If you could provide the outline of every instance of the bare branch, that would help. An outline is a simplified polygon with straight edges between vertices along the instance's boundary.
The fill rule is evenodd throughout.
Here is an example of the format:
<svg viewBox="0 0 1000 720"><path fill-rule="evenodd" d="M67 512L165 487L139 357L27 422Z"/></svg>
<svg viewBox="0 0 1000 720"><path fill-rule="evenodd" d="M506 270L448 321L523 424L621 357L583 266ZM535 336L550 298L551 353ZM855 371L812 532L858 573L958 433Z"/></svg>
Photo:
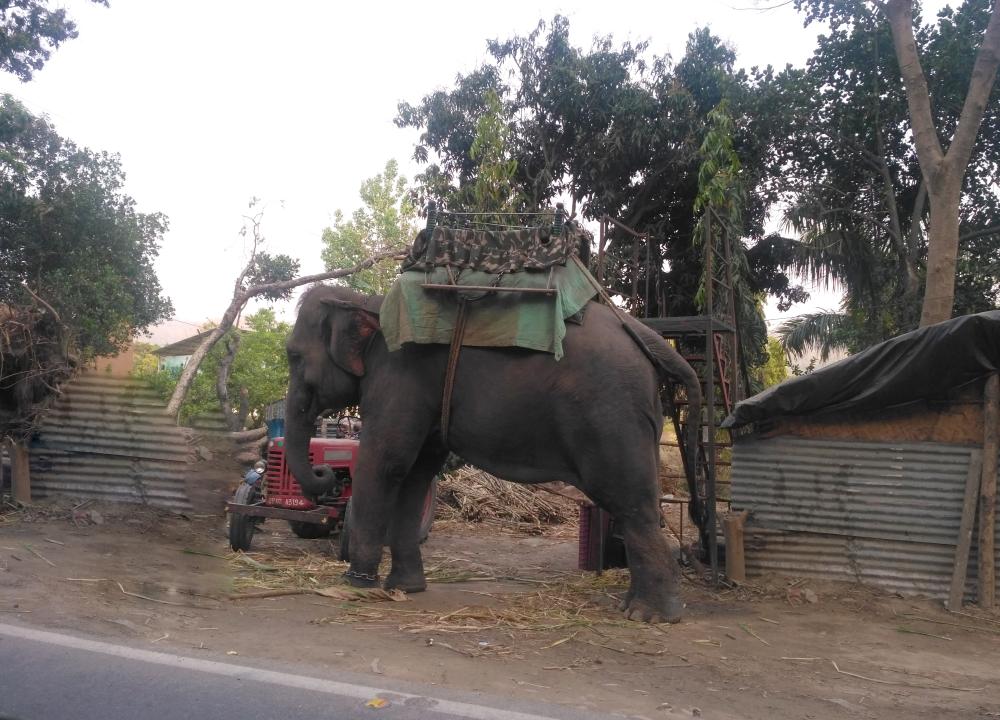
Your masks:
<svg viewBox="0 0 1000 720"><path fill-rule="evenodd" d="M949 148L946 160L950 167L957 169L964 175L985 111L1000 65L1000 0L994 0L991 16L975 61L969 87L952 142Z"/></svg>
<svg viewBox="0 0 1000 720"><path fill-rule="evenodd" d="M392 259L401 260L406 256L402 250L396 249L375 255L359 263L352 268L338 269L279 282L265 283L244 289L239 285L235 288L233 298L218 325L202 342L183 369L165 412L170 416L177 418L182 404L204 357L233 325L248 301L255 296L268 292L286 290L313 283L347 276L364 270L383 260Z"/></svg>
<svg viewBox="0 0 1000 720"><path fill-rule="evenodd" d="M352 268L338 269L312 275L293 278L289 280L252 286L246 290L244 294L248 300L252 297L263 293L290 289L304 285L347 276L363 271L384 260L393 259L400 261L405 258L406 254L402 249L396 249L377 254L363 261Z"/></svg>
<svg viewBox="0 0 1000 720"><path fill-rule="evenodd" d="M32 291L26 282L21 282L24 288L37 302L41 304L50 312L57 322L61 325L62 323L60 316L50 304L38 295Z"/></svg>
<svg viewBox="0 0 1000 720"><path fill-rule="evenodd" d="M974 238L996 234L1000 234L1000 225L996 225L969 232L959 237L959 242L963 242Z"/></svg>
<svg viewBox="0 0 1000 720"><path fill-rule="evenodd" d="M944 155L935 127L927 83L918 55L912 25L913 9L911 0L889 0L880 8L890 24L895 51L905 87L912 128L921 168L932 190L935 188L938 170Z"/></svg>

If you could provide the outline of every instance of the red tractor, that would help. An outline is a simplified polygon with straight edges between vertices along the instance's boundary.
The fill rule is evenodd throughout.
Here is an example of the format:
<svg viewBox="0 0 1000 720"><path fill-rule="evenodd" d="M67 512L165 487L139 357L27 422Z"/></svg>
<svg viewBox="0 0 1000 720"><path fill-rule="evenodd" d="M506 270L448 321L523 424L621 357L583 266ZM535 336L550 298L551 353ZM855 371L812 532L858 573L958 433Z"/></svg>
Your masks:
<svg viewBox="0 0 1000 720"><path fill-rule="evenodd" d="M358 453L359 441L353 437L311 438L309 452L312 465L327 465L334 470L337 480L332 489L314 502L303 495L300 486L286 467L283 437L277 437L269 441L266 466L263 476L251 471L241 483L227 509L229 513L229 540L233 551L248 551L256 528L268 518L287 520L291 529L299 538L316 539L338 533L340 537L339 559L346 561L350 558L348 545L353 474ZM426 539L433 521L437 483L435 479L430 488L422 510L421 541Z"/></svg>

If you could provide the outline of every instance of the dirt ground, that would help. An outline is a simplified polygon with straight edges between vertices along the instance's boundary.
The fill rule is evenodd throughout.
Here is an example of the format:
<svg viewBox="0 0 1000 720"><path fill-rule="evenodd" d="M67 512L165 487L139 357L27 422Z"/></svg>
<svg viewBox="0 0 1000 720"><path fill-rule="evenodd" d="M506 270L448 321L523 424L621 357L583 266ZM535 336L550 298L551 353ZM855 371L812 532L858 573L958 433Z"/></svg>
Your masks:
<svg viewBox="0 0 1000 720"><path fill-rule="evenodd" d="M715 591L689 570L684 591L688 614L679 625L648 626L625 621L615 607L628 576L618 571L598 575L576 571L576 533L565 527L530 536L493 525L436 524L424 552L431 582L428 592L393 601L348 601L311 594L233 600L230 596L278 588L321 588L335 583L344 566L333 562L333 542L296 539L282 522L268 521L248 557L230 554L221 515L179 516L131 506L44 504L0 515L0 621L86 634L176 652L263 666L266 658L310 663L318 675L334 678L338 669L397 679L505 696L515 695L624 716L646 718L1000 718L1000 616L947 614L938 603L888 596L857 586L778 578Z"/></svg>

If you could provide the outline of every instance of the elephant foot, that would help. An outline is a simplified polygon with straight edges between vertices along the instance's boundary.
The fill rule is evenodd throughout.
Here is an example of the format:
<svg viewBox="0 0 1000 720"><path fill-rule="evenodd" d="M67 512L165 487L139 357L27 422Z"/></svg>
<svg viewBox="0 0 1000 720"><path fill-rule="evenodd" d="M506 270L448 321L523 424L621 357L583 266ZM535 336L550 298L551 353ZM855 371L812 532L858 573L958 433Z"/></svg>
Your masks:
<svg viewBox="0 0 1000 720"><path fill-rule="evenodd" d="M379 586L379 579L377 574L370 575L349 569L342 574L351 586L362 588L374 588Z"/></svg>
<svg viewBox="0 0 1000 720"><path fill-rule="evenodd" d="M678 597L670 597L659 603L652 603L636 597L627 597L620 607L627 619L654 624L667 623L675 624L681 620L683 604Z"/></svg>
<svg viewBox="0 0 1000 720"><path fill-rule="evenodd" d="M423 573L416 574L392 571L386 579L384 586L385 590L396 589L401 590L407 593L414 593L426 591L427 584L426 579Z"/></svg>

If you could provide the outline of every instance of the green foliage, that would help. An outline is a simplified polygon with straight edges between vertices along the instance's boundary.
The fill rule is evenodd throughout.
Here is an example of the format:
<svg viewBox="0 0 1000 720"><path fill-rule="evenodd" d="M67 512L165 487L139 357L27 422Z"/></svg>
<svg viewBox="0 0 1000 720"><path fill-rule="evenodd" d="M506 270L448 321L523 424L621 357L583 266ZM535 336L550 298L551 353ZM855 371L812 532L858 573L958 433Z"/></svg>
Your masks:
<svg viewBox="0 0 1000 720"><path fill-rule="evenodd" d="M31 80L33 73L41 69L50 57L51 51L67 40L78 37L75 23L67 17L65 8L49 9L49 0L0 0L0 70L11 73L23 81ZM107 0L91 0L96 3L107 6Z"/></svg>
<svg viewBox="0 0 1000 720"><path fill-rule="evenodd" d="M549 23L541 22L531 34L488 42L489 60L474 72L458 76L453 88L427 94L418 104L400 103L396 124L421 131L413 157L426 168L416 179L423 197L449 198L475 184L480 164L471 156L481 119L497 112L490 101L494 93L502 110L512 166L511 185L521 196L522 211L544 211L559 197L575 198L585 218L594 219L607 214L648 235L653 242L641 241L638 265L632 261L633 240L613 230L605 279L612 292L625 297L631 310L640 315L696 315L695 297L701 274L702 256L693 243L701 145L708 127L708 113L727 97L731 103L734 127L731 142L744 167L747 186L743 213L745 237L762 238L766 199L757 192L768 147L767 130L757 126L751 86L746 75L734 69L735 54L705 28L691 33L682 59L674 66L668 57L650 57L646 43L616 45L610 37L597 38L589 49L576 48L569 40L569 21L558 15ZM753 294L771 291L786 297L802 296L766 252L747 257ZM641 289L633 302L633 287Z"/></svg>
<svg viewBox="0 0 1000 720"><path fill-rule="evenodd" d="M398 163L389 159L383 172L365 181L360 188L360 195L363 205L346 222L341 211L336 210L333 227L324 229L322 235L322 258L327 270L352 267L375 254L397 249L402 250L411 242L416 232L415 221L416 211L410 198L406 178L398 175ZM345 277L337 281L360 292L368 294L385 294L398 273L394 264L382 263L369 269Z"/></svg>
<svg viewBox="0 0 1000 720"><path fill-rule="evenodd" d="M283 282L294 278L299 274L300 262L284 254L274 255L264 252L259 252L255 255L253 265L245 280L249 286ZM288 299L295 288L290 288L283 290L272 290L261 293L259 296L272 301Z"/></svg>
<svg viewBox="0 0 1000 720"><path fill-rule="evenodd" d="M133 362L132 375L139 377L147 377L154 374L158 371L159 357L152 353L158 346L149 343L135 342L132 347L134 355Z"/></svg>
<svg viewBox="0 0 1000 720"><path fill-rule="evenodd" d="M277 320L272 308L263 308L246 318L246 329L240 331L241 339L228 382L230 398L237 398L242 387L247 390L249 403L248 426L254 427L263 423L263 411L266 405L285 397L288 381L288 369L285 345L292 326ZM208 354L202 363L181 409L180 418L185 422L196 416L217 413L219 408L216 385L220 363L225 352L226 341L236 330L231 330ZM155 363L150 367L144 356L137 355L134 374L144 379L166 399L170 397L177 384L180 371L157 371Z"/></svg>
<svg viewBox="0 0 1000 720"><path fill-rule="evenodd" d="M867 336L853 315L847 312L835 312L822 310L787 319L779 328L777 332L782 346L788 353L800 356L812 348L819 349L820 360L825 362L834 352L841 351L852 353L862 350L867 346Z"/></svg>
<svg viewBox="0 0 1000 720"><path fill-rule="evenodd" d="M164 298L152 264L167 223L163 215L137 213L134 200L124 193L124 176L118 156L86 150L60 137L46 119L34 116L9 94L0 98L0 234L0 304L31 303L22 282L52 305L71 331L82 356L111 354L127 345L139 330L171 314L170 302Z"/></svg>
<svg viewBox="0 0 1000 720"><path fill-rule="evenodd" d="M497 93L490 89L485 95L486 111L477 121L475 138L470 149L470 157L478 163L475 178L471 186L470 201L463 205L471 211L485 214L479 219L484 223L504 227L518 224L517 218L512 214L517 212L523 199L513 182L517 171L517 160L511 157L508 145L509 131Z"/></svg>
<svg viewBox="0 0 1000 720"><path fill-rule="evenodd" d="M760 389L765 389L781 382L788 378L789 371L786 353L780 340L769 336L766 348L767 362L753 370Z"/></svg>
<svg viewBox="0 0 1000 720"><path fill-rule="evenodd" d="M695 213L702 213L695 227L695 244L703 249L706 231L710 239L716 259L711 270L716 292L713 296L713 308L706 308L705 288L710 279L706 267L703 271L697 301L702 312L727 317L730 309L727 305L730 291L724 287L732 281L732 303L739 335L740 353L745 364L751 369L768 363L769 352L765 347L768 341L763 311L763 298L755 292L750 280L750 270L744 245L742 241L743 225L742 211L745 204L744 180L741 173L741 164L733 146L734 125L727 100L723 101L707 114L708 128L701 146L702 163L698 173L698 193L694 205ZM720 267L726 255L722 250L725 238L729 241L730 277ZM753 394L764 388L757 385L757 373L751 373L748 394Z"/></svg>

